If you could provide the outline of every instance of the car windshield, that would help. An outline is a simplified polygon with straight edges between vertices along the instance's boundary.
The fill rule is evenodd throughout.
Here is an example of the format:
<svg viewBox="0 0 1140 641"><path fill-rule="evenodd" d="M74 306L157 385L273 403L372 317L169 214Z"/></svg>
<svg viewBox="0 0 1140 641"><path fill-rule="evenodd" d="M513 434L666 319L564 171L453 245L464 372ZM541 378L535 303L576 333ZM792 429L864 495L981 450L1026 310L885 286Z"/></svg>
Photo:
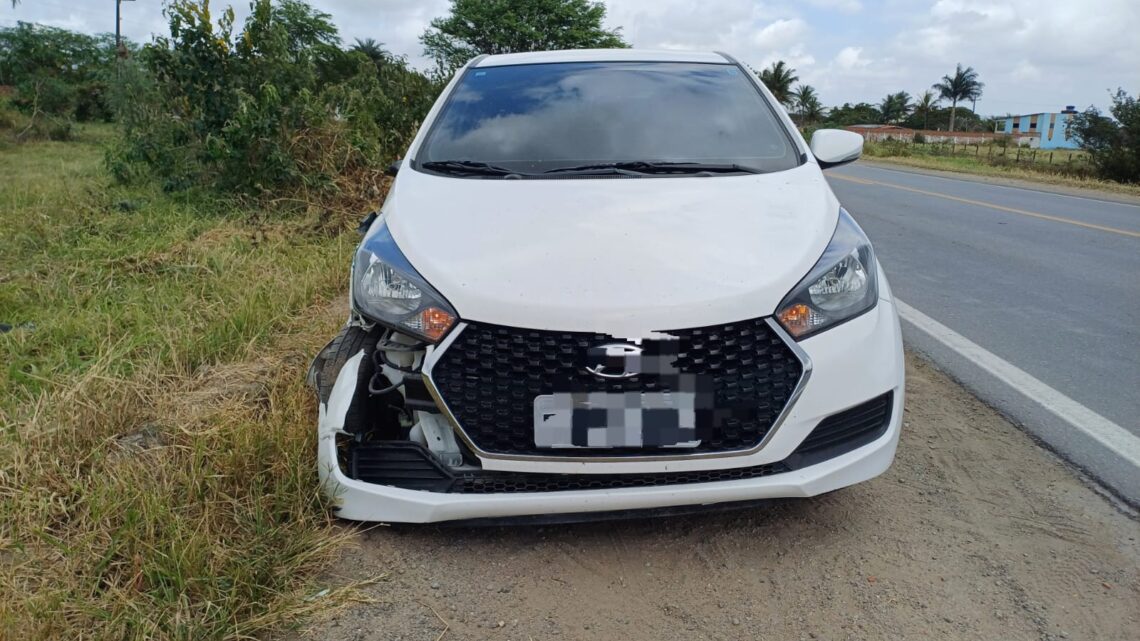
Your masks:
<svg viewBox="0 0 1140 641"><path fill-rule="evenodd" d="M789 169L800 164L800 156L767 100L736 65L659 62L602 63L591 62L468 68L426 137L415 161L423 168L463 175L566 174L608 170L637 175L648 173L701 173L702 166L718 173L763 173Z"/></svg>

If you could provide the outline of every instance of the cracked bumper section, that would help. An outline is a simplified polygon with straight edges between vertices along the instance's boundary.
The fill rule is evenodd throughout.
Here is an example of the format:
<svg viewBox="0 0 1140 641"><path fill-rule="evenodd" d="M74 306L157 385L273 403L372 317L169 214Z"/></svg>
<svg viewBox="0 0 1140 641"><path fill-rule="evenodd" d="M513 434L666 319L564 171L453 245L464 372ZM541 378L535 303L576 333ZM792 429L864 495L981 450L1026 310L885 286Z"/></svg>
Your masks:
<svg viewBox="0 0 1140 641"><path fill-rule="evenodd" d="M606 512L706 505L764 499L815 496L874 478L890 466L898 443L903 413L903 355L897 317L892 304L884 299L876 310L801 344L815 363L815 373L786 423L780 429L779 437L754 456L708 460L701 466L723 468L777 461L787 456L827 416L888 391L894 391L892 413L886 432L876 440L839 456L792 471L749 479L651 487L498 494L458 494L411 490L362 482L347 477L337 464L336 435L342 424L355 387L356 373L364 354L357 354L343 367L327 404L320 404L318 465L323 488L336 499L339 517L355 520L424 523L457 520Z"/></svg>

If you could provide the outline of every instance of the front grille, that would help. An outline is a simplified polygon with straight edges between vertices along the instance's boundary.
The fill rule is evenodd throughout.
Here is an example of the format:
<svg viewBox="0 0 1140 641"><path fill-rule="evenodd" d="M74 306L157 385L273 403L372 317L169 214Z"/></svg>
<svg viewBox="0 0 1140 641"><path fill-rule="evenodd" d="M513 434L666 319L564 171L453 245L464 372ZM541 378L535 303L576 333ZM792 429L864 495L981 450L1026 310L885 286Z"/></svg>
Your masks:
<svg viewBox="0 0 1140 641"><path fill-rule="evenodd" d="M715 482L757 478L790 471L783 463L768 464L743 468L684 472L588 475L580 474L487 473L458 477L449 491L455 493L480 494L614 489Z"/></svg>
<svg viewBox="0 0 1140 641"><path fill-rule="evenodd" d="M484 452L513 455L593 457L602 456L679 455L748 449L759 444L789 401L803 373L802 364L791 349L762 318L723 325L662 332L678 339L675 369L684 374L696 376L711 390L713 400L698 447L679 450L670 448L546 449L534 447L533 404L536 396L569 391L604 392L672 392L673 379L644 373L630 379L602 380L585 371L587 352L592 347L623 340L603 334L530 330L475 323L468 324L443 353L432 369L433 383L467 437Z"/></svg>
<svg viewBox="0 0 1140 641"><path fill-rule="evenodd" d="M408 489L447 492L453 480L452 474L421 445L406 441L375 441L373 442L351 443L348 447L348 467L346 471L349 477L371 483Z"/></svg>
<svg viewBox="0 0 1140 641"><path fill-rule="evenodd" d="M473 494L529 493L647 487L752 479L797 470L839 456L880 438L889 426L893 405L893 393L889 392L826 418L819 423L795 451L781 462L729 469L631 474L557 474L489 471L452 470L440 464L424 446L406 441L379 441L348 444L348 475L352 478L375 484L435 492Z"/></svg>
<svg viewBox="0 0 1140 641"><path fill-rule="evenodd" d="M790 471L782 462L741 468L699 471L633 474L545 474L506 472L466 472L452 471L439 464L427 449L417 443L392 441L350 443L347 472L350 478L374 484L435 492L475 494L487 494L611 489L645 487L751 479Z"/></svg>
<svg viewBox="0 0 1140 641"><path fill-rule="evenodd" d="M828 417L821 421L786 461L792 468L799 468L833 458L869 443L883 435L889 426L893 404L893 392L888 393Z"/></svg>

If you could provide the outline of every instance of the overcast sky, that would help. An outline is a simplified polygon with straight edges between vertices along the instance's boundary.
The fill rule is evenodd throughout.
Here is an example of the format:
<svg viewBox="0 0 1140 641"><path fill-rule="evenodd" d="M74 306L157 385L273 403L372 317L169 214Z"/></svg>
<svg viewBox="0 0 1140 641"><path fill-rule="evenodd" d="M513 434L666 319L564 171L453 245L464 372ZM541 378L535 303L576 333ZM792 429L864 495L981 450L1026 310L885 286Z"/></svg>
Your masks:
<svg viewBox="0 0 1140 641"><path fill-rule="evenodd" d="M1108 106L1108 90L1122 87L1134 95L1140 92L1140 0L1015 0L1004 2L973 0L791 0L770 2L754 0L607 0L607 27L621 27L624 38L638 48L724 50L758 69L780 58L796 69L802 81L815 86L826 106L859 101L879 102L886 93L903 90L915 95L952 71L957 61L975 67L986 86L977 110L984 114L1022 113L1057 110L1066 104ZM347 43L356 38L374 38L420 67L427 67L418 38L432 18L446 13L448 0L311 0L311 4L332 15ZM39 22L86 32L114 31L114 0L24 0L15 9L5 0L0 5L0 25L11 26L18 20ZM136 0L123 3L123 34L141 43L166 30L161 0ZM213 0L215 16L231 0ZM243 17L249 2L231 2Z"/></svg>

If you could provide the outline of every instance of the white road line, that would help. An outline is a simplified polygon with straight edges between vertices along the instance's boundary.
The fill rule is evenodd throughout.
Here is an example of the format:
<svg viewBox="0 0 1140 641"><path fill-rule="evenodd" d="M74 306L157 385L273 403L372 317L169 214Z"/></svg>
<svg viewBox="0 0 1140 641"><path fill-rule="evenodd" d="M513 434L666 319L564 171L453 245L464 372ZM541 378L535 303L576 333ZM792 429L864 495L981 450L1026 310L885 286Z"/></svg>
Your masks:
<svg viewBox="0 0 1140 641"><path fill-rule="evenodd" d="M912 307L895 298L895 303L901 318L1038 404L1135 466L1140 468L1140 438L1013 365Z"/></svg>

